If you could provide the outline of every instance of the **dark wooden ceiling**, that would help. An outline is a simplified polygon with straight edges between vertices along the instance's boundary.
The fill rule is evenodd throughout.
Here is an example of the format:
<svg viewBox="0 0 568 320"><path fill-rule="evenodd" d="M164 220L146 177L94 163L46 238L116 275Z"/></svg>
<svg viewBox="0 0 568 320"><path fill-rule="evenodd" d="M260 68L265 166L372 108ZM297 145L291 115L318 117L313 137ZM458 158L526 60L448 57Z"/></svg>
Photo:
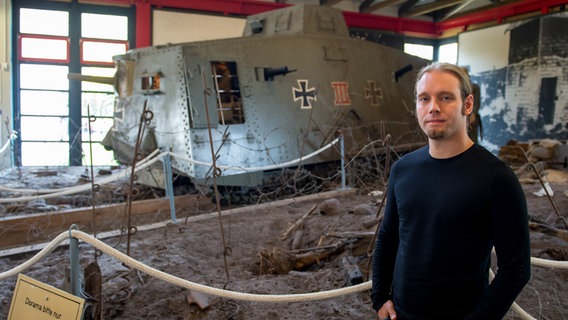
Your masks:
<svg viewBox="0 0 568 320"><path fill-rule="evenodd" d="M438 22L461 16L473 14L482 14L486 12L490 14L501 9L508 10L530 4L543 7L541 8L557 5L562 2L543 0L538 1L530 0L526 1L518 0L320 0L320 5L327 5L343 7L350 3L352 8L355 5L358 12L379 15L395 16L401 18L417 19ZM294 1L280 0L281 3L290 3ZM309 0L299 2L310 3ZM568 1L564 1L564 6Z"/></svg>

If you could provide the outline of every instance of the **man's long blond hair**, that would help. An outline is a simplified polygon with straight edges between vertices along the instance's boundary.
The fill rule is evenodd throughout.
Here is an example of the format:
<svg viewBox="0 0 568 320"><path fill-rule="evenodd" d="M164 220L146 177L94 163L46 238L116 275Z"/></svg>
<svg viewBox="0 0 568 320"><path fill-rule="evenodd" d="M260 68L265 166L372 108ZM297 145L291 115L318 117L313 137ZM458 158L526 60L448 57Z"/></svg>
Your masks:
<svg viewBox="0 0 568 320"><path fill-rule="evenodd" d="M427 73L434 71L447 72L452 74L457 77L460 83L460 92L462 101L465 101L466 97L473 93L472 86L469 77L468 73L463 68L450 63L440 62L433 62L420 69L417 75L416 83L415 88L415 97L416 95L416 86L421 78Z"/></svg>

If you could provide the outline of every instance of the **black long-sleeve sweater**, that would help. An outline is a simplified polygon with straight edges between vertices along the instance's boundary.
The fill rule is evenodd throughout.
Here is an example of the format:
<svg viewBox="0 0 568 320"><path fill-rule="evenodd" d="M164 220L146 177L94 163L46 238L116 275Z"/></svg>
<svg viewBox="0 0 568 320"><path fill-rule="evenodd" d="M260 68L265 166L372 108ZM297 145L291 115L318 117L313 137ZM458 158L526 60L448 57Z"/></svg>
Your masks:
<svg viewBox="0 0 568 320"><path fill-rule="evenodd" d="M373 257L372 292L373 307L377 310L389 299L393 299L398 315L398 320L457 319L501 319L530 278L530 246L526 200L517 178L509 167L481 146L474 145L463 153L449 159L437 159L430 157L428 146L406 155L394 164L390 174L385 215L380 228ZM488 273L493 245L497 253L498 269L495 278L489 286Z"/></svg>

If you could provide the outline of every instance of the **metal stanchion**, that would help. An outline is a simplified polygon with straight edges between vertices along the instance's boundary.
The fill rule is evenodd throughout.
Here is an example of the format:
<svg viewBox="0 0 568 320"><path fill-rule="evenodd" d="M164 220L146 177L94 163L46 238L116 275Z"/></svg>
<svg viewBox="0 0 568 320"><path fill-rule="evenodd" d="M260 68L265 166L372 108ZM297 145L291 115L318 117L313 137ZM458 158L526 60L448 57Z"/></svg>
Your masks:
<svg viewBox="0 0 568 320"><path fill-rule="evenodd" d="M174 224L176 221L176 214L174 198L173 182L171 164L170 155L168 152L164 157L163 165L164 169L164 179L166 195L169 199L170 203L170 207L171 219Z"/></svg>
<svg viewBox="0 0 568 320"><path fill-rule="evenodd" d="M70 279L71 293L76 296L83 297L81 293L81 279L79 255L79 240L73 237L71 233L72 230L79 230L78 225L72 224L69 230L69 234L70 260Z"/></svg>

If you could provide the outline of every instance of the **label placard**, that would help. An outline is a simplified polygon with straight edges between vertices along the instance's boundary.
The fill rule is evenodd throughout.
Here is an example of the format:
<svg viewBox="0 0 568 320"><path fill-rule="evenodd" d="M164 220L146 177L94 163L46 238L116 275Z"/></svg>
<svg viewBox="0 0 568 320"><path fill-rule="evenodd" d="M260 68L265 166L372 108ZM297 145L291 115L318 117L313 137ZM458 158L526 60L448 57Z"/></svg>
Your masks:
<svg viewBox="0 0 568 320"><path fill-rule="evenodd" d="M7 320L80 320L82 315L84 303L84 299L73 295L64 291L40 282L19 273Z"/></svg>

